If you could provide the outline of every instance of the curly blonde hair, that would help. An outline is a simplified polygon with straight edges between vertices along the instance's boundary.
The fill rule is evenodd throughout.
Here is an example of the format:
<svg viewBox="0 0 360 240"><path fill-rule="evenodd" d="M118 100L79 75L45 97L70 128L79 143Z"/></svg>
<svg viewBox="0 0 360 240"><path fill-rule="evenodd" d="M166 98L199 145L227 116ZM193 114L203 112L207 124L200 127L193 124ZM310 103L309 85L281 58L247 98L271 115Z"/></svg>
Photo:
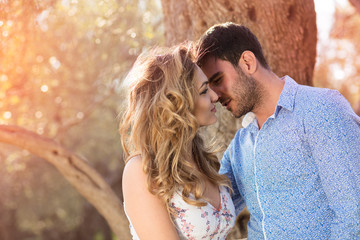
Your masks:
<svg viewBox="0 0 360 240"><path fill-rule="evenodd" d="M215 154L206 148L198 132L199 126L197 120L193 114L195 105L194 100L199 93L195 86L194 75L196 68L189 46L179 46L169 49L162 49L156 48L139 56L127 77L127 81L132 81L129 91L127 108L124 113L120 125L121 138L127 161L132 157L139 154L142 159L143 169L147 176L147 183L149 191L163 200L169 212L173 213L168 204L171 197L177 190L182 189L182 196L185 202L197 206L203 206L207 204L204 199L205 182L201 179L207 179L215 185L229 186L229 182L226 177L218 173L220 164ZM193 159L197 166L195 168L189 159ZM195 198L189 198L191 192Z"/></svg>

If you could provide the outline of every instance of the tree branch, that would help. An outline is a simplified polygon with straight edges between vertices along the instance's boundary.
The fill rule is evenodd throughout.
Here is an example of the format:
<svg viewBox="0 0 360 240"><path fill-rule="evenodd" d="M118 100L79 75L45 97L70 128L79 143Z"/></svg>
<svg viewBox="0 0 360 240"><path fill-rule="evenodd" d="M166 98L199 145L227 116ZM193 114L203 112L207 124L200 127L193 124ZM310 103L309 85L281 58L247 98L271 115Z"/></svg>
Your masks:
<svg viewBox="0 0 360 240"><path fill-rule="evenodd" d="M131 239L128 227L128 223L120 199L113 191L105 180L82 158L71 152L53 140L41 136L32 132L16 126L0 125L0 142L16 146L26 150L46 160L55 166L66 179L77 189L80 194L92 204L107 221L110 227L118 239Z"/></svg>

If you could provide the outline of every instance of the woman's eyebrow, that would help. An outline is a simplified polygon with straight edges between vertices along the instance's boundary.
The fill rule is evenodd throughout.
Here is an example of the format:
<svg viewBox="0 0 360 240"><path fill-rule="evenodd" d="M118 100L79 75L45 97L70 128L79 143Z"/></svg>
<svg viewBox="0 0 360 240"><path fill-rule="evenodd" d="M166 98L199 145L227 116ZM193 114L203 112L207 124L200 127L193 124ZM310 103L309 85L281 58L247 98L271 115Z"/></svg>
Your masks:
<svg viewBox="0 0 360 240"><path fill-rule="evenodd" d="M209 81L205 81L205 83L204 81L200 87L201 88L205 85L209 84Z"/></svg>

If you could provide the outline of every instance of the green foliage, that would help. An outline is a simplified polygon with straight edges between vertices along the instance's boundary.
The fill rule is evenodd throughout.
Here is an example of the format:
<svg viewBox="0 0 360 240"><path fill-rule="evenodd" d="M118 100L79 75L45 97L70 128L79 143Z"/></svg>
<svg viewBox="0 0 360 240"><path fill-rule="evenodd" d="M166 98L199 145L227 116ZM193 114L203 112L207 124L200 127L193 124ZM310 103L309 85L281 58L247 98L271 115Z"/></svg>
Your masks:
<svg viewBox="0 0 360 240"><path fill-rule="evenodd" d="M120 184L123 165L122 154L118 133L118 114L123 97L120 84L138 54L147 46L164 45L161 8L157 0L144 1L88 0L1 0L0 5L0 123L18 125L55 139L76 153L83 156L112 184ZM86 203L51 165L23 151L3 144L0 151L0 171L1 175L0 188L0 213L10 217L1 219L0 224L11 225L8 233L0 233L0 239L7 234L12 234L17 239L64 239L76 239L76 231L86 223L85 215L87 210ZM100 228L92 237L104 239Z"/></svg>

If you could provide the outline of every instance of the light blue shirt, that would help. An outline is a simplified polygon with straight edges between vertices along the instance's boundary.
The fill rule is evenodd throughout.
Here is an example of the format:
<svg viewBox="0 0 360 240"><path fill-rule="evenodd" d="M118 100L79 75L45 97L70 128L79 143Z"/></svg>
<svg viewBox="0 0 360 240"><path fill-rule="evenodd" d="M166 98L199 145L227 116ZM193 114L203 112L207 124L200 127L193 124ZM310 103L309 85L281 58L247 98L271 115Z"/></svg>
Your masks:
<svg viewBox="0 0 360 240"><path fill-rule="evenodd" d="M237 215L246 205L251 215L248 225L248 240L269 239L360 239L360 119L353 111L350 105L340 93L334 90L324 89L299 85L290 77L284 76L285 84L274 113L263 125L259 131L254 113L248 113L243 120L243 128L238 131L223 156L220 172L226 174L231 180L234 192L232 196L236 209Z"/></svg>

